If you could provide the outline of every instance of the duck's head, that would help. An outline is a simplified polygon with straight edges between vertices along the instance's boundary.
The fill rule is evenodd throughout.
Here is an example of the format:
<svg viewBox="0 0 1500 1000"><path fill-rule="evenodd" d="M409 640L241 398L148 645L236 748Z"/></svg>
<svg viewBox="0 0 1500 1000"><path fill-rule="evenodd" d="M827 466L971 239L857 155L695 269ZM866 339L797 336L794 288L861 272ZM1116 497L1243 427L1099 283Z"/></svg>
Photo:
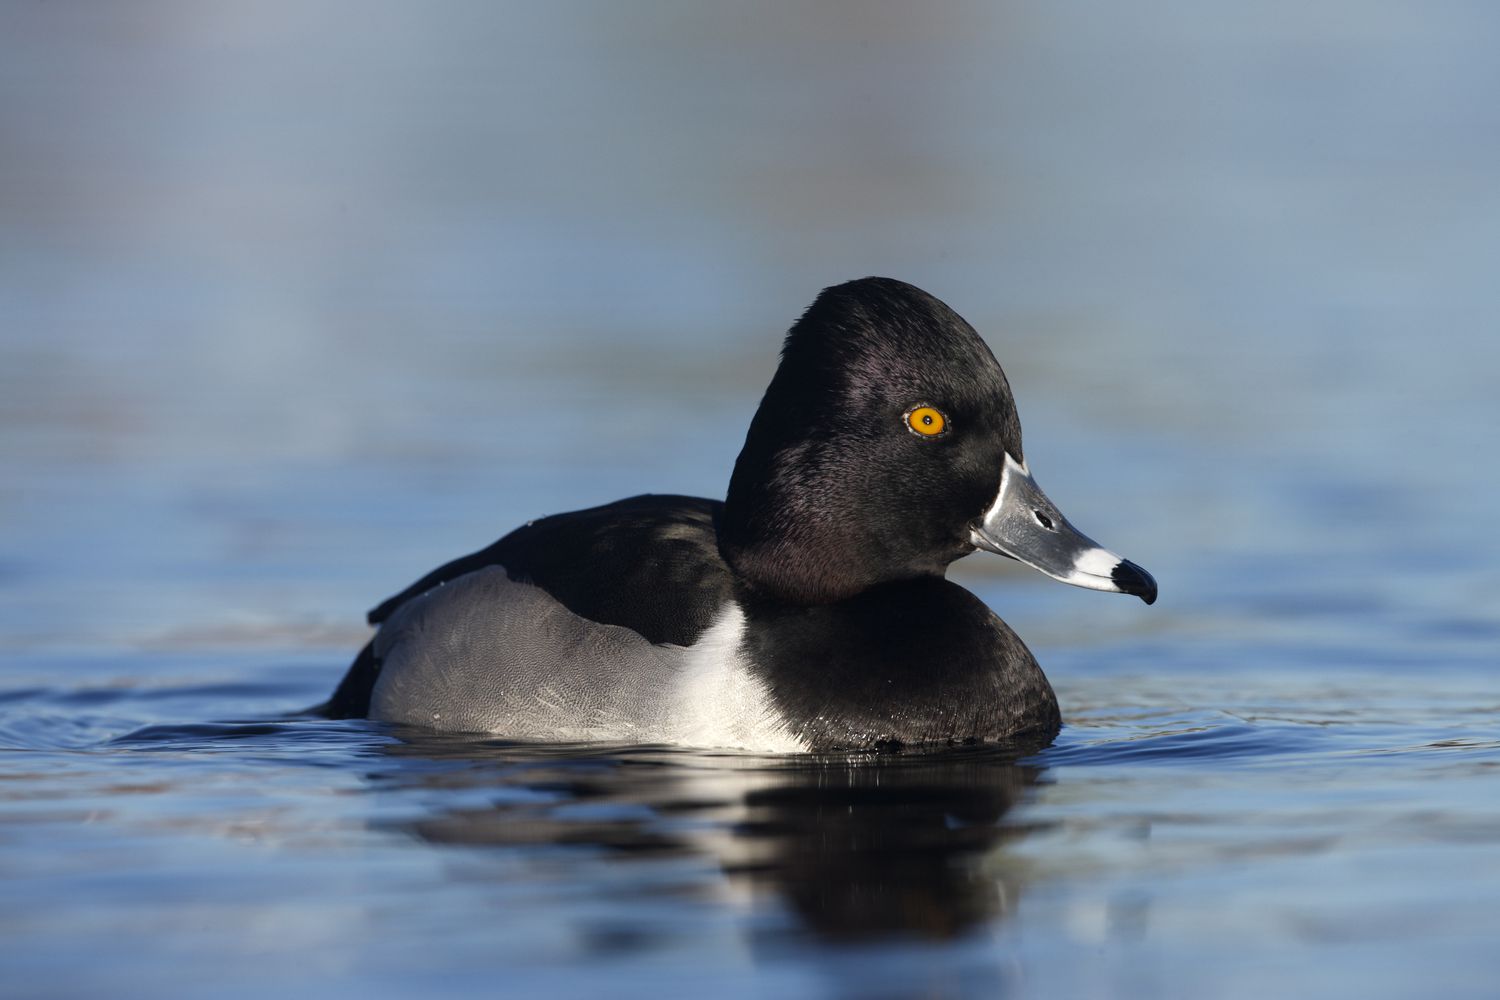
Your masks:
<svg viewBox="0 0 1500 1000"><path fill-rule="evenodd" d="M1097 545L1072 527L1031 478L1022 447L1020 423L1005 374L975 330L944 303L911 285L886 278L866 278L826 289L788 333L777 370L755 415L734 469L720 525L720 548L734 570L758 589L797 603L824 603L846 598L883 582L943 574L949 562L980 548L1019 560L1063 582L1098 590L1135 594L1150 604L1156 597L1156 583L1144 570Z"/></svg>

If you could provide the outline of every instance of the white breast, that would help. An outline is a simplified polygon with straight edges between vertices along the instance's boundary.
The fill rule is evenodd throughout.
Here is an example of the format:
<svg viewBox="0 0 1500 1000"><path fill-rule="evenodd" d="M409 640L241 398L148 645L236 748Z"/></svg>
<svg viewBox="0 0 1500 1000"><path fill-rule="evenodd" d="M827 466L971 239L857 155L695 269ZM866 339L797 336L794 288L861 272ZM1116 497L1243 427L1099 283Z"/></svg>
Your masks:
<svg viewBox="0 0 1500 1000"><path fill-rule="evenodd" d="M810 748L793 734L777 708L764 682L754 676L743 656L742 645L746 619L741 607L730 601L695 644L683 650L685 658L677 688L676 706L671 713L674 731L668 742L704 747L728 747L767 752L803 752Z"/></svg>

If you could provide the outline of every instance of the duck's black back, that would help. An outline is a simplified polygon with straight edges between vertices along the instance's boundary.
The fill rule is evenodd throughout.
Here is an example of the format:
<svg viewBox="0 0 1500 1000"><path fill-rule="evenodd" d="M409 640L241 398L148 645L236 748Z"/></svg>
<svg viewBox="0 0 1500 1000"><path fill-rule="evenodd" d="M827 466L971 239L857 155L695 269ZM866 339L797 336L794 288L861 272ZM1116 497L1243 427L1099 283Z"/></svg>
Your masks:
<svg viewBox="0 0 1500 1000"><path fill-rule="evenodd" d="M511 579L536 584L581 618L632 629L650 642L691 646L734 592L733 577L718 551L716 524L723 504L702 498L647 494L584 510L553 515L526 524L484 549L445 564L370 611L368 621L378 626L409 600L483 567L501 565ZM322 712L333 718L364 718L379 668L370 645L365 646Z"/></svg>

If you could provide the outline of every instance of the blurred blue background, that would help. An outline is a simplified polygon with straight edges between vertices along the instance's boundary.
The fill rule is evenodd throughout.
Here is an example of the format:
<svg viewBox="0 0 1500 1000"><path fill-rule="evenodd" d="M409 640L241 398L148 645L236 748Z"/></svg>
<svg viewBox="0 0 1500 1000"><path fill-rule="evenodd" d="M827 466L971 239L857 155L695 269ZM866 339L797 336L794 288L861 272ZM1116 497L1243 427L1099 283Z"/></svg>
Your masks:
<svg viewBox="0 0 1500 1000"><path fill-rule="evenodd" d="M480 547L528 518L650 491L720 496L785 329L823 286L872 273L907 279L949 302L985 336L1011 377L1037 478L1080 528L1156 573L1163 599L1153 608L1058 586L999 561L967 560L955 570L1026 638L1057 685L1070 721L1034 810L1072 830L1069 849L1026 862L1039 872L1076 871L1078 840L1113 814L1067 781L1111 746L1245 724L1256 762L1293 738L1264 719L1336 740L1311 754L1392 754L1410 769L1388 811L1332 825L1344 861L1355 830L1399 830L1407 808L1440 818L1390 837L1433 847L1409 882L1372 857L1343 886L1387 873L1390 894L1326 893L1342 957L1285 950L1283 896L1308 874L1258 870L1248 882L1268 895L1235 939L1208 941L1193 908L1158 906L1183 922L1092 981L1059 960L1092 910L1041 910L1028 937L996 945L1037 983L1119 990L1251 992L1294 982L1395 990L1440 979L1456 994L1492 981L1493 904L1500 882L1495 786L1432 781L1457 748L1464 782L1494 773L1500 628L1496 377L1500 370L1500 8L1485 3L770 3L330 3L7 3L0 12L0 693L10 692L0 737L35 769L46 747L63 754L24 788L65 801L102 796L120 779L95 751L138 727L285 711L321 698L364 638L363 611L449 557ZM76 940L49 928L98 894L36 881L9 906L40 975L55 976ZM1199 777L1264 808L1292 774L1266 763L1263 788L1205 766ZM65 816L10 848L19 871L73 832ZM1391 967L1391 927L1448 919ZM287 812L296 831L332 821L317 798ZM1313 796L1382 795L1338 772ZM162 776L167 813L210 808ZM1144 801L1183 790L1176 778L1127 793ZM1104 898L1043 875L1058 900ZM169 867L164 846L145 844L138 868ZM1186 896L1217 891L1187 861ZM1162 869L1122 865L1154 892ZM1245 818L1214 813L1225 837Z"/></svg>

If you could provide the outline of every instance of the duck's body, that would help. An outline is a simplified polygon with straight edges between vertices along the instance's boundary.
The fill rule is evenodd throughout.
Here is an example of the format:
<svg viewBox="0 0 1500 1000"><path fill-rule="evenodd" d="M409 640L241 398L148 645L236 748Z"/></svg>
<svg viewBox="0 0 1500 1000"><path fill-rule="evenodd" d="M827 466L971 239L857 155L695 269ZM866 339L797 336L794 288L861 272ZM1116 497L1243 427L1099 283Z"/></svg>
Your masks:
<svg viewBox="0 0 1500 1000"><path fill-rule="evenodd" d="M1017 636L975 596L943 579L896 580L828 605L795 605L757 593L740 582L718 551L716 526L723 504L699 498L649 495L542 519L519 529L483 551L444 566L370 614L381 629L329 705L332 714L531 739L669 743L778 751L955 741L989 735L1056 732L1058 705L1047 680Z"/></svg>
<svg viewBox="0 0 1500 1000"><path fill-rule="evenodd" d="M976 597L942 577L948 563L980 546L1022 559L1067 582L1155 598L1150 576L1078 535L1035 486L1020 456L1020 430L1003 373L972 329L936 299L898 281L866 279L827 290L789 334L780 368L754 420L725 501L649 495L534 521L479 552L445 565L370 612L378 631L324 709L330 714L543 740L601 740L797 751L1054 735L1061 719L1051 686L1020 639Z"/></svg>

